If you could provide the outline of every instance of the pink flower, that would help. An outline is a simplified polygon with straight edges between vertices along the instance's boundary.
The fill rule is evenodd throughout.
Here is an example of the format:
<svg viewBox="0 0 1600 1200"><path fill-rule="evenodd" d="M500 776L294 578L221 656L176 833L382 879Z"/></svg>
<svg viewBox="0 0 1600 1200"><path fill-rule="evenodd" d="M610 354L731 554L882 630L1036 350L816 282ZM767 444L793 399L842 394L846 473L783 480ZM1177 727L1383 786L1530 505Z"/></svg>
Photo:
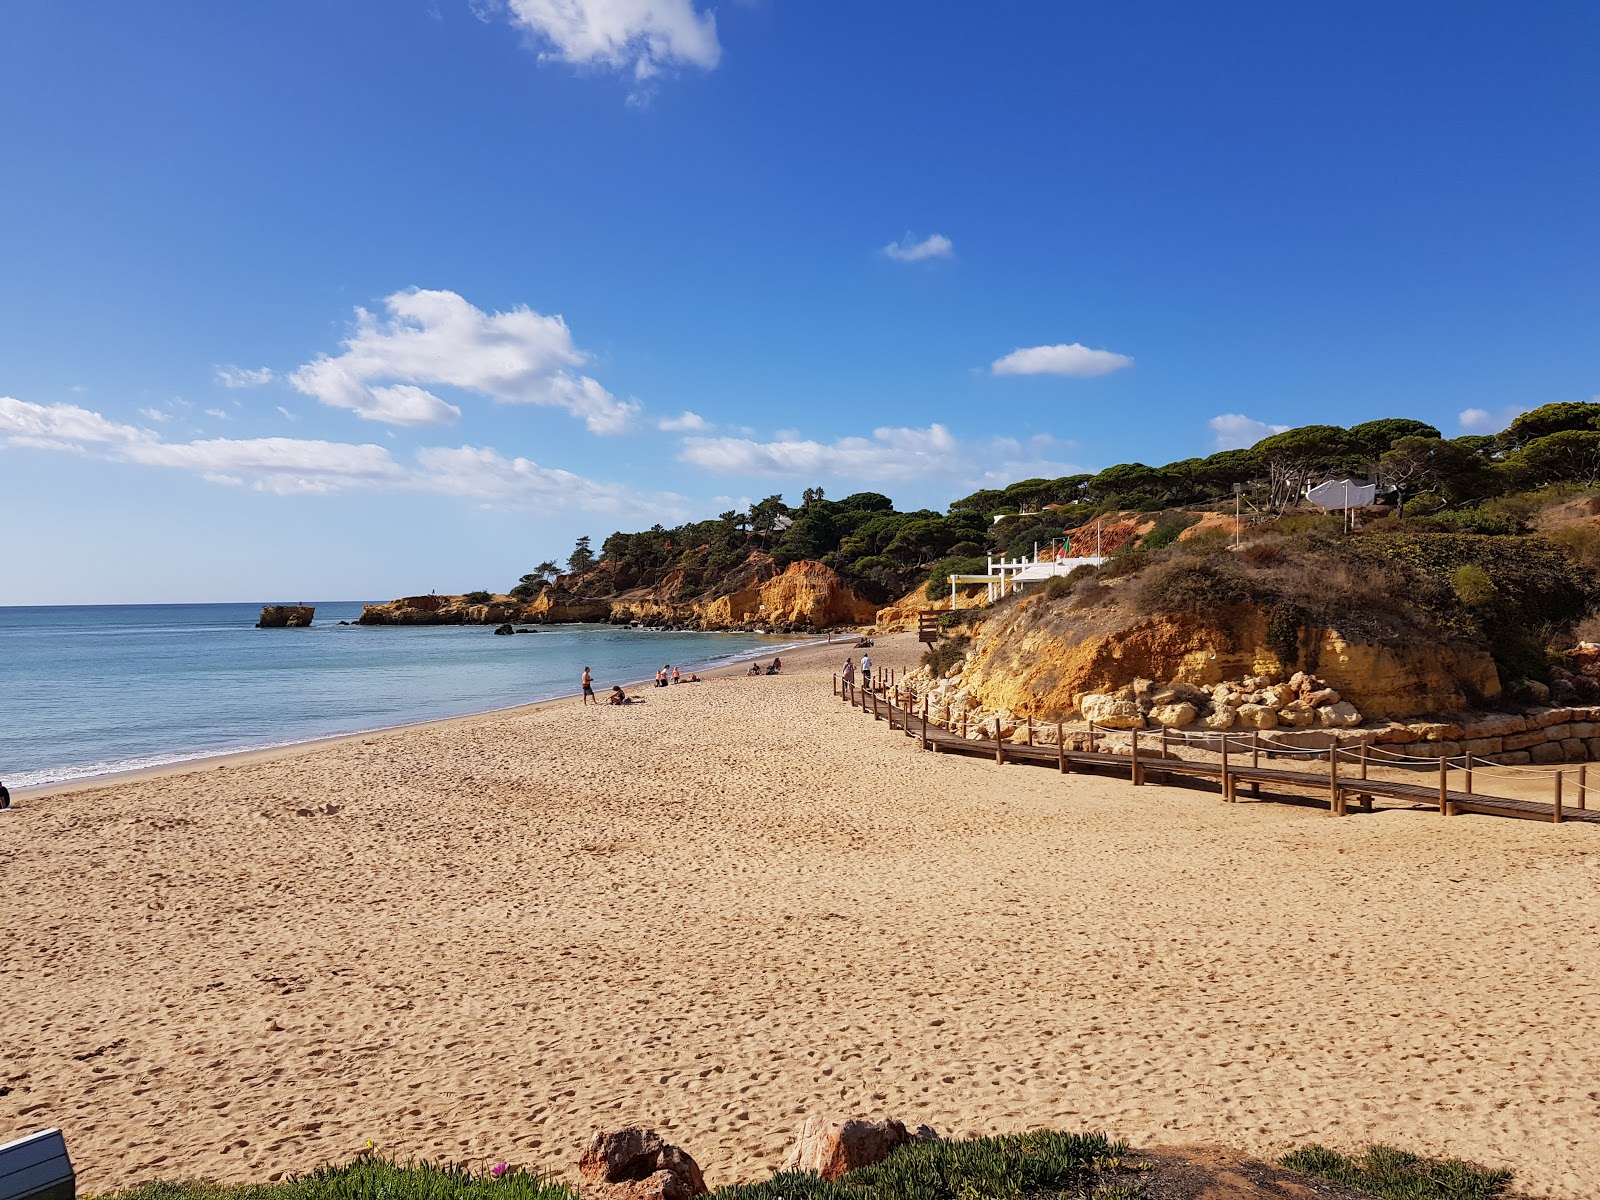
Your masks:
<svg viewBox="0 0 1600 1200"><path fill-rule="evenodd" d="M490 1172L491 1176L498 1179L507 1172L509 1166L504 1162L500 1162L491 1167Z"/></svg>

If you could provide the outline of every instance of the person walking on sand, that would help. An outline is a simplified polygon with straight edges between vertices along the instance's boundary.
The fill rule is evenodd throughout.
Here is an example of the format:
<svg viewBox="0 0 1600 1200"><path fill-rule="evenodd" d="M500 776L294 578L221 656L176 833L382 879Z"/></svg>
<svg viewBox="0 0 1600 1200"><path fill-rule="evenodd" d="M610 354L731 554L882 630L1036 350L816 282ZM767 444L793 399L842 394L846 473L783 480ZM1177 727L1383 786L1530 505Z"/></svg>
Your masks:
<svg viewBox="0 0 1600 1200"><path fill-rule="evenodd" d="M842 679L847 688L854 684L855 672L855 666L852 658L847 656L842 669Z"/></svg>
<svg viewBox="0 0 1600 1200"><path fill-rule="evenodd" d="M865 653L861 656L860 665L862 683L862 687L870 690L871 684L871 673L872 667L870 655Z"/></svg>
<svg viewBox="0 0 1600 1200"><path fill-rule="evenodd" d="M593 682L590 668L585 665L582 676L582 704L594 703L598 704L593 688Z"/></svg>

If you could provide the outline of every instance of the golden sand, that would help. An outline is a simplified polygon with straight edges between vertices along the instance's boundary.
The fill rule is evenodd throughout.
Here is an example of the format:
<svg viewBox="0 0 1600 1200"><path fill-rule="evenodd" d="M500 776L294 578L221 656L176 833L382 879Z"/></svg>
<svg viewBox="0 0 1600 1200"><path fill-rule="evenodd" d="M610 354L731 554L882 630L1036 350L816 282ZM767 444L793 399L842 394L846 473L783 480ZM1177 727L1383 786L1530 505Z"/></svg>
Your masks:
<svg viewBox="0 0 1600 1200"><path fill-rule="evenodd" d="M791 657L783 678L724 676L698 686L644 690L644 706L581 709L576 702L443 723L36 798L0 820L0 1138L59 1123L91 1193L156 1176L254 1180L348 1156L372 1139L387 1153L570 1168L591 1129L647 1121L691 1150L714 1185L770 1171L806 1111L893 1115L953 1133L1098 1127L1138 1143L1216 1141L1270 1155L1312 1139L1347 1148L1371 1139L1511 1167L1531 1194L1581 1198L1600 1193L1600 828L1393 811L1335 821L1313 807L1221 802L1215 795L931 754L830 698L827 675L847 651L831 646ZM909 667L917 648L906 638L879 641L878 661Z"/></svg>

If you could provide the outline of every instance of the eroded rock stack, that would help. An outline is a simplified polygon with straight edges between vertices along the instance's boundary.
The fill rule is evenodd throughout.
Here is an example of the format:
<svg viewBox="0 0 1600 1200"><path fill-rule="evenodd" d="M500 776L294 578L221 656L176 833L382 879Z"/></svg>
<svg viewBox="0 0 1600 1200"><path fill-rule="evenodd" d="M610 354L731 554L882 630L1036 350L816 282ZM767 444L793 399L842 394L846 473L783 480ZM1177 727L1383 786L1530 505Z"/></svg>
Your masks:
<svg viewBox="0 0 1600 1200"><path fill-rule="evenodd" d="M262 608L257 628L290 628L309 627L312 623L315 610L314 606L296 605L269 605Z"/></svg>

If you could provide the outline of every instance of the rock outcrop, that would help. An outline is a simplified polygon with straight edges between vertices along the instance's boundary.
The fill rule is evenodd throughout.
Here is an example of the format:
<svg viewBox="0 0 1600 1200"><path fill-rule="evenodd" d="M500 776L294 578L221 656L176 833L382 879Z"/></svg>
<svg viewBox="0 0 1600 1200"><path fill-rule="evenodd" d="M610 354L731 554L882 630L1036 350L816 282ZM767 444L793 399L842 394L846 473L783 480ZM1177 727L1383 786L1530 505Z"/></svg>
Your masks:
<svg viewBox="0 0 1600 1200"><path fill-rule="evenodd" d="M938 1135L925 1124L912 1132L899 1120L870 1121L862 1119L846 1119L813 1113L805 1119L797 1132L796 1142L780 1168L784 1171L813 1173L825 1181L832 1181L852 1170L882 1162L897 1148L913 1141L938 1141Z"/></svg>
<svg viewBox="0 0 1600 1200"><path fill-rule="evenodd" d="M262 608L257 628L287 628L308 627L312 624L315 610L313 606L297 605L269 605Z"/></svg>
<svg viewBox="0 0 1600 1200"><path fill-rule="evenodd" d="M689 1200L708 1191L698 1164L687 1152L666 1142L653 1130L632 1126L616 1131L600 1131L595 1133L580 1157L578 1168L588 1193L606 1200Z"/></svg>
<svg viewBox="0 0 1600 1200"><path fill-rule="evenodd" d="M670 572L655 584L605 596L585 595L574 577L564 577L525 603L504 595L486 603L472 603L463 596L416 596L364 607L360 624L409 625L606 622L704 630L755 629L793 631L872 624L878 607L855 592L832 569L819 562L799 561L780 571L768 555L754 555L707 594L692 598L678 598L691 586L683 571Z"/></svg>
<svg viewBox="0 0 1600 1200"><path fill-rule="evenodd" d="M1053 611L1031 598L996 612L979 626L961 676L963 687L981 697L983 706L1055 721L1078 711L1084 695L1113 692L1136 679L1169 680L1191 685L1210 685L1246 677L1283 678L1287 673L1269 635L1266 616L1254 611L1235 614L1227 628L1202 616L1148 617L1085 632L1059 625ZM1369 716L1402 717L1488 707L1502 695L1498 673L1487 649L1445 641L1406 647L1361 641L1329 628L1302 635L1300 661L1310 664L1326 686ZM1273 727L1282 723L1277 716L1282 705L1273 706Z"/></svg>

